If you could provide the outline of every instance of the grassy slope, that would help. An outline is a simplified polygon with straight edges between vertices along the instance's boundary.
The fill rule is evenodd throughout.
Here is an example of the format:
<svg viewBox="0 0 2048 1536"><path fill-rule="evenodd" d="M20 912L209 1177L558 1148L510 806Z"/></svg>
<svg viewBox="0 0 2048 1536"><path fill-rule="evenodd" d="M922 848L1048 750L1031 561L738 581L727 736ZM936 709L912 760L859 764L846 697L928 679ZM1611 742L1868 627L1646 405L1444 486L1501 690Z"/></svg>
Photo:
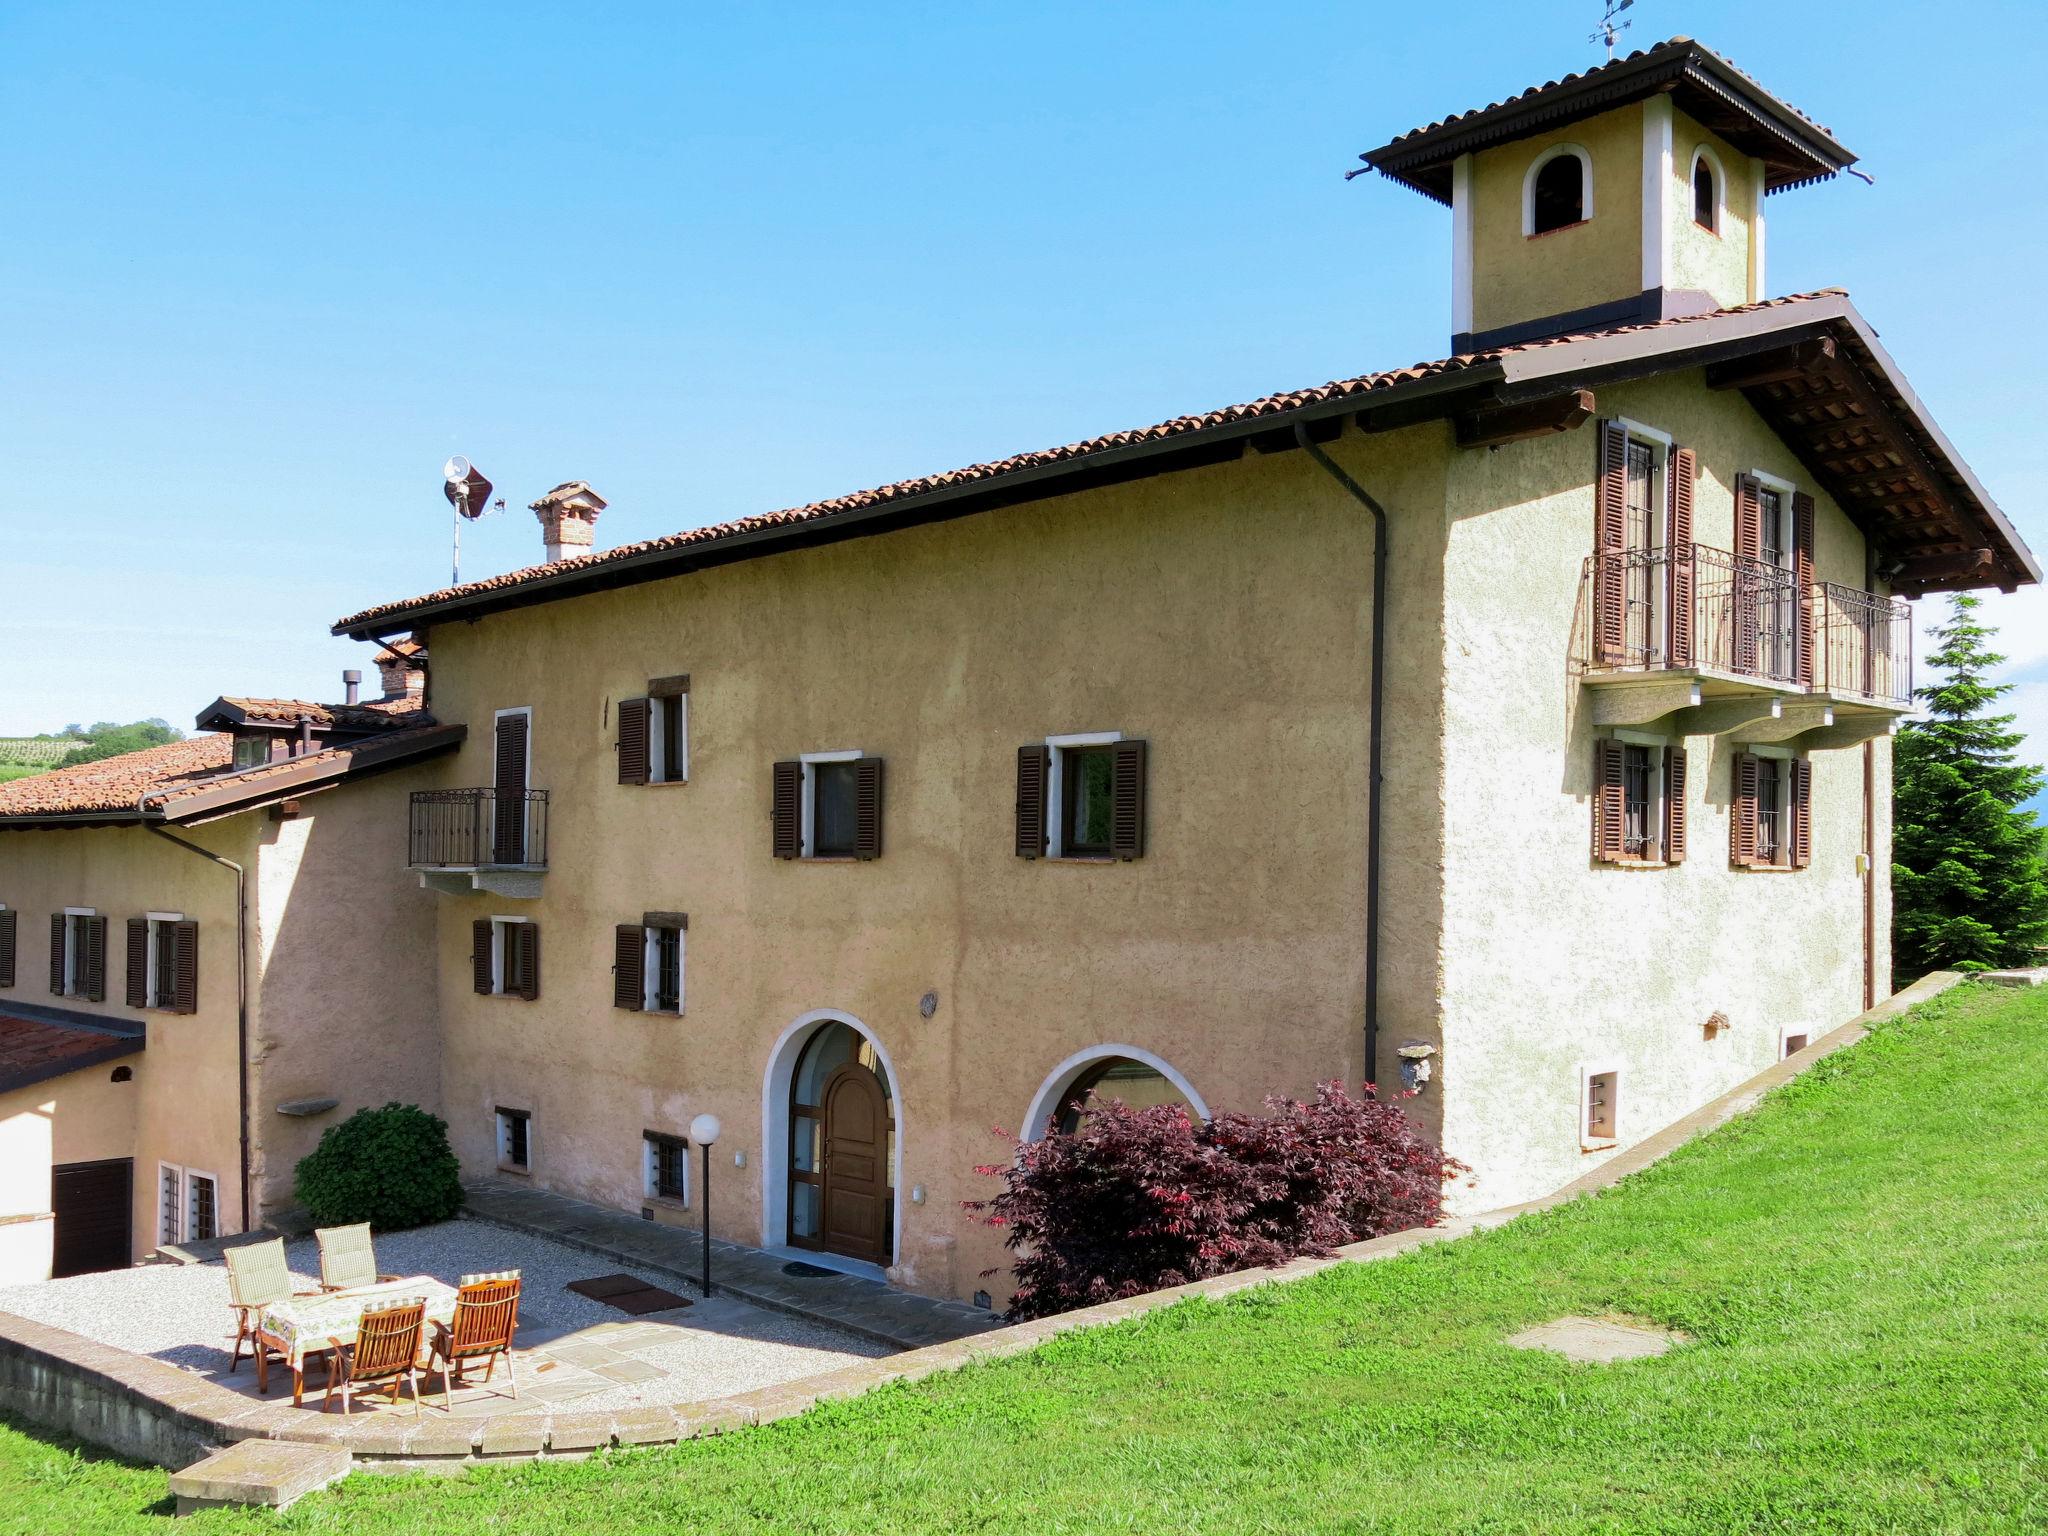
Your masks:
<svg viewBox="0 0 2048 1536"><path fill-rule="evenodd" d="M459 1532L823 1531L1465 1531L2036 1531L2048 1526L2048 1210L2048 995L1963 989L1818 1067L1751 1115L1608 1194L1484 1236L1057 1341L1036 1354L830 1406L797 1421L687 1447L441 1481L361 1477L267 1525L243 1515L204 1516L186 1527ZM161 1473L87 1459L0 1428L0 1530L160 1530ZM1501 1346L1504 1334L1558 1314L1612 1311L1655 1317L1698 1338L1662 1360L1589 1368Z"/></svg>

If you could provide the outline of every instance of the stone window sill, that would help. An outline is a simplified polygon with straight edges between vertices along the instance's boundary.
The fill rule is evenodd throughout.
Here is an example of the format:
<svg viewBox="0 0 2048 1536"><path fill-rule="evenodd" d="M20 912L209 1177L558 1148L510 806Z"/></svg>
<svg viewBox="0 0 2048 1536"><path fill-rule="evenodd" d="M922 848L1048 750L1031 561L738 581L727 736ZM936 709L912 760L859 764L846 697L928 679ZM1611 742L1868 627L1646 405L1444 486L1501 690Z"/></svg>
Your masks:
<svg viewBox="0 0 2048 1536"><path fill-rule="evenodd" d="M496 1165L499 1172L513 1174L525 1177L531 1177L531 1165L519 1165L500 1159Z"/></svg>

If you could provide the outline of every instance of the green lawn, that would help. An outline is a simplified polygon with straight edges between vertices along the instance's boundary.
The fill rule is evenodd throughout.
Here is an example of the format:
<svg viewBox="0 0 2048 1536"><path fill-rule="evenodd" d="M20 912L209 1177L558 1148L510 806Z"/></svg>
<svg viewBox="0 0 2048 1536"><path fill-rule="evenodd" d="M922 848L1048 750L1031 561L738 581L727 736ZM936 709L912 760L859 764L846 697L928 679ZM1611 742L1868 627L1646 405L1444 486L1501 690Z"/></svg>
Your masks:
<svg viewBox="0 0 2048 1536"><path fill-rule="evenodd" d="M822 1409L784 1424L670 1450L482 1473L460 1481L359 1477L276 1520L208 1514L180 1529L585 1533L771 1531L1443 1532L2042 1531L2048 1523L2048 995L1964 988L1825 1062L1749 1116L1609 1193L1490 1234L1059 1340L1038 1352ZM0 1427L0 1530L163 1532L162 1473L86 1458ZM1591 1368L1501 1346L1503 1335L1558 1314L1637 1313L1686 1330L1698 1341L1658 1360Z"/></svg>

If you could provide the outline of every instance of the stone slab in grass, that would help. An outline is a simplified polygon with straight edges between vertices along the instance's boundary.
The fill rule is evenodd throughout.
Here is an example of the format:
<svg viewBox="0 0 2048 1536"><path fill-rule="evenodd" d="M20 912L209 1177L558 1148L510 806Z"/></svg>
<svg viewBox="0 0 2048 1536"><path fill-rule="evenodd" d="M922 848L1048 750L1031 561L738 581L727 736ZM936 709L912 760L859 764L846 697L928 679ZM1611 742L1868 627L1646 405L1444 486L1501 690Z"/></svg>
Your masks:
<svg viewBox="0 0 2048 1536"><path fill-rule="evenodd" d="M204 1508L237 1505L283 1509L308 1493L324 1488L347 1474L353 1460L347 1448L250 1439L237 1442L182 1471L169 1474L169 1490L175 1498L180 1517Z"/></svg>
<svg viewBox="0 0 2048 1536"><path fill-rule="evenodd" d="M1647 1324L1573 1316L1567 1316L1526 1329L1504 1341L1511 1347L1547 1350L1579 1363L1608 1363L1662 1355L1679 1342L1686 1342L1686 1335Z"/></svg>

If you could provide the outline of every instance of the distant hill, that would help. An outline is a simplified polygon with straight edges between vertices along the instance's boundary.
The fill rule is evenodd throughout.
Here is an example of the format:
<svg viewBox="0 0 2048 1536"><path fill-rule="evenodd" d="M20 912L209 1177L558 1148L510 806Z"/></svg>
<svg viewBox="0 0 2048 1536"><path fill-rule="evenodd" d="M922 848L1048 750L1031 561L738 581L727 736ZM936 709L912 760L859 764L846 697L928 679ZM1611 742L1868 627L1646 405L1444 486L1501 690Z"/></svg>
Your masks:
<svg viewBox="0 0 2048 1536"><path fill-rule="evenodd" d="M90 762L181 739L183 734L159 717L125 724L101 721L89 728L73 724L62 732L28 737L0 737L0 783L79 763Z"/></svg>

